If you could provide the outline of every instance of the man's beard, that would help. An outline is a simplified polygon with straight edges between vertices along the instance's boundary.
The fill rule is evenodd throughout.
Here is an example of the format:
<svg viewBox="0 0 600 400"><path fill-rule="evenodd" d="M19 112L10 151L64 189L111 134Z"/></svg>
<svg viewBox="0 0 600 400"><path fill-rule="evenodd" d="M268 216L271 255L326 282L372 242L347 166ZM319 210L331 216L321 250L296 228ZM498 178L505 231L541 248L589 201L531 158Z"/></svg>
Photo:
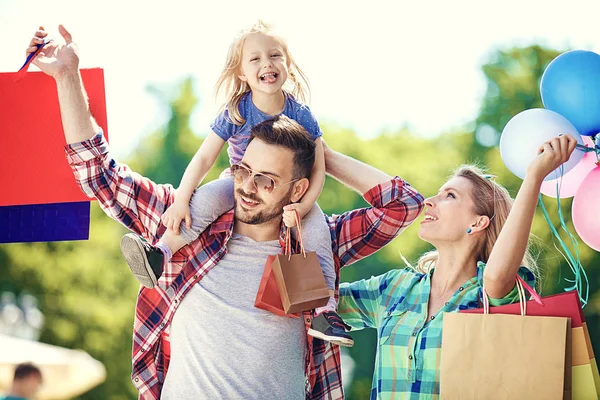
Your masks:
<svg viewBox="0 0 600 400"><path fill-rule="evenodd" d="M243 216L242 212L238 212L238 207L242 207L238 202L236 196L234 196L235 209L235 217L237 220L246 224L255 225L262 224L270 221L277 217L281 217L283 213L283 207L291 203L290 202L293 187L292 185L286 194L278 204L266 210L261 211L254 215ZM242 195L247 198L262 203L260 199L253 194L247 194L241 189L237 189L237 194Z"/></svg>

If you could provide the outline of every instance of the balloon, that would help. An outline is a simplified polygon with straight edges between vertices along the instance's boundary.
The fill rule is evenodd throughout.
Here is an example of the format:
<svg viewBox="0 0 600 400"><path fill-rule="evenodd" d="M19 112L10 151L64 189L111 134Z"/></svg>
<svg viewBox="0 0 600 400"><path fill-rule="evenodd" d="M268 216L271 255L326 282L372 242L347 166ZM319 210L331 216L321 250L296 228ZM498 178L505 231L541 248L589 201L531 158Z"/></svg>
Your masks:
<svg viewBox="0 0 600 400"><path fill-rule="evenodd" d="M581 135L590 136L600 132L600 55L591 51L573 50L562 54L555 58L547 67L541 79L540 90L543 103L546 108L560 114L569 120L576 128Z"/></svg>
<svg viewBox="0 0 600 400"><path fill-rule="evenodd" d="M540 147L544 142L548 141L561 134L571 134L582 145L583 140L573 125L561 115L549 110L537 108L523 111L512 118L504 128L500 140L500 153L505 164L511 172L522 179L525 177L527 168L537 155ZM582 151L574 151L568 161L562 165L564 174L574 168L584 155ZM560 167L548 175L545 180L557 179L562 175Z"/></svg>
<svg viewBox="0 0 600 400"><path fill-rule="evenodd" d="M600 167L596 167L587 175L575 195L572 205L572 218L575 229L579 236L588 246L597 251L600 251L600 214L598 211L598 207L600 196Z"/></svg>
<svg viewBox="0 0 600 400"><path fill-rule="evenodd" d="M595 152L589 152L584 154L582 160L570 171L561 178L554 180L544 181L541 186L541 193L552 198L556 198L557 188L558 184L560 189L559 196L561 198L568 198L573 197L584 179L590 171L596 167L597 158ZM590 137L585 136L582 137L584 144L588 145L588 147L592 147L594 144Z"/></svg>

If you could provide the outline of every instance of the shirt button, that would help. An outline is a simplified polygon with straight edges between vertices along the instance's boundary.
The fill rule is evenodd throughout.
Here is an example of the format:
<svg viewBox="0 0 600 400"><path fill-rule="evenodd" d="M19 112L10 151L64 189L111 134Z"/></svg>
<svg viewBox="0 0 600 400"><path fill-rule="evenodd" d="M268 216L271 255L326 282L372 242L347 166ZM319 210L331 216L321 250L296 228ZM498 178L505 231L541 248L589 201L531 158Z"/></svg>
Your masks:
<svg viewBox="0 0 600 400"><path fill-rule="evenodd" d="M175 298L174 303L177 304L178 302L177 298L176 300Z"/></svg>
<svg viewBox="0 0 600 400"><path fill-rule="evenodd" d="M161 328L164 328L165 324L163 321L160 325Z"/></svg>
<svg viewBox="0 0 600 400"><path fill-rule="evenodd" d="M193 277L194 281L196 279L198 279L198 275L194 275Z"/></svg>
<svg viewBox="0 0 600 400"><path fill-rule="evenodd" d="M460 288L459 286L459 291L463 291L464 289L465 288L461 286Z"/></svg>
<svg viewBox="0 0 600 400"><path fill-rule="evenodd" d="M141 351L143 354L145 351L145 349L142 348Z"/></svg>
<svg viewBox="0 0 600 400"><path fill-rule="evenodd" d="M311 318L307 317L306 320L307 323L310 323L311 322Z"/></svg>
<svg viewBox="0 0 600 400"><path fill-rule="evenodd" d="M410 354L408 358L410 359L408 360L410 360L414 359L413 358L412 354L411 356Z"/></svg>
<svg viewBox="0 0 600 400"><path fill-rule="evenodd" d="M136 377L135 380L135 382L139 382L139 378Z"/></svg>
<svg viewBox="0 0 600 400"><path fill-rule="evenodd" d="M431 316L431 318L429 319L434 320L435 316Z"/></svg>
<svg viewBox="0 0 600 400"><path fill-rule="evenodd" d="M387 313L388 318L389 317L391 316L391 312L389 310Z"/></svg>
<svg viewBox="0 0 600 400"><path fill-rule="evenodd" d="M447 302L446 301L445 306L448 306L449 304L449 302Z"/></svg>
<svg viewBox="0 0 600 400"><path fill-rule="evenodd" d="M417 334L416 330L414 333L413 331L413 336L416 336Z"/></svg>

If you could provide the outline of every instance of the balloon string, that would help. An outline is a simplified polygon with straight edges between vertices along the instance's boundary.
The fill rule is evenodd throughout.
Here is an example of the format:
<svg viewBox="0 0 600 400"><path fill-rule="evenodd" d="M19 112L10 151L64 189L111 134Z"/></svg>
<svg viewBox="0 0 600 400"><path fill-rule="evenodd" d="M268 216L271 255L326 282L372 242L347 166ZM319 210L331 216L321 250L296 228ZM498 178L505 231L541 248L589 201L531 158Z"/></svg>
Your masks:
<svg viewBox="0 0 600 400"><path fill-rule="evenodd" d="M586 154L590 152L594 152L596 156L596 165L600 167L600 145L594 145L590 146L578 144L576 144L576 149L580 150ZM596 144L596 139L597 135L592 135L591 138L594 144L595 142Z"/></svg>
<svg viewBox="0 0 600 400"><path fill-rule="evenodd" d="M595 152L597 156L600 152L600 146L597 145L588 147L589 146L578 144L576 145L576 149L577 149L585 153L591 152Z"/></svg>
<svg viewBox="0 0 600 400"><path fill-rule="evenodd" d="M561 225L562 230L566 233L571 241L572 248L575 249L575 255L577 263L578 271L583 279L580 279L574 283L578 286L578 290L581 295L585 286L585 300L582 299L582 303L585 305L589 297L589 284L587 275L581 263L579 250L578 249L578 242L576 238L568 229L565 222L560 204L560 198L561 197L557 196L557 203L559 220Z"/></svg>
<svg viewBox="0 0 600 400"><path fill-rule="evenodd" d="M587 276L581 263L580 258L577 239L570 233L565 223L562 212L559 193L557 187L557 196L558 214L562 230L567 233L575 250L575 257L571 252L566 245L555 228L550 219L540 194L538 201L542 210L545 219L553 235L553 243L555 237L563 251L559 251L566 261L574 275L576 279L570 280L565 278L566 281L574 283L571 287L565 288L565 291L577 289L583 307L587 304L589 293L589 284Z"/></svg>

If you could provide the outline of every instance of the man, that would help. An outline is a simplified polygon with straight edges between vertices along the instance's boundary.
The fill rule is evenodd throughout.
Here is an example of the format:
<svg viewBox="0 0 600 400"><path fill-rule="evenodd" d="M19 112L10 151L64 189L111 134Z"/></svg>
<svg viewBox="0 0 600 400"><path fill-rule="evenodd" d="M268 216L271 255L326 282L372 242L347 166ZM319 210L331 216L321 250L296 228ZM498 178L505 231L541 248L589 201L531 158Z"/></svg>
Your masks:
<svg viewBox="0 0 600 400"><path fill-rule="evenodd" d="M27 400L34 399L42 384L42 375L40 369L31 363L21 363L16 366L13 381L10 391L4 399L5 400Z"/></svg>
<svg viewBox="0 0 600 400"><path fill-rule="evenodd" d="M132 381L144 399L185 399L208 398L255 399L343 399L338 348L306 335L312 323L311 313L304 313L301 319L282 317L252 307L267 255L281 252L283 242L282 205L300 199L308 187L308 178L297 176L301 153L306 146L314 159L314 145L299 125L285 117L264 122L259 132L255 131L242 162L247 174L235 180L235 208L218 219L196 240L176 253L154 289L141 288L137 301L134 327ZM112 158L100 129L90 114L78 69L77 51L70 34L60 25L59 30L67 44L51 42L33 62L56 80L69 161L79 185L88 196L97 198L106 213L152 244L166 231L159 218L174 200L174 189L169 185L158 185L132 171ZM327 173L363 195L372 207L328 218L333 240L333 252L337 270L375 252L392 240L418 216L423 206L423 197L403 181L336 152L326 149ZM262 176L272 180L280 188L267 195L258 188ZM46 34L41 27L26 52L35 51L35 45L42 42ZM281 134L289 135L292 141L281 141ZM284 184L291 181L289 189Z"/></svg>

